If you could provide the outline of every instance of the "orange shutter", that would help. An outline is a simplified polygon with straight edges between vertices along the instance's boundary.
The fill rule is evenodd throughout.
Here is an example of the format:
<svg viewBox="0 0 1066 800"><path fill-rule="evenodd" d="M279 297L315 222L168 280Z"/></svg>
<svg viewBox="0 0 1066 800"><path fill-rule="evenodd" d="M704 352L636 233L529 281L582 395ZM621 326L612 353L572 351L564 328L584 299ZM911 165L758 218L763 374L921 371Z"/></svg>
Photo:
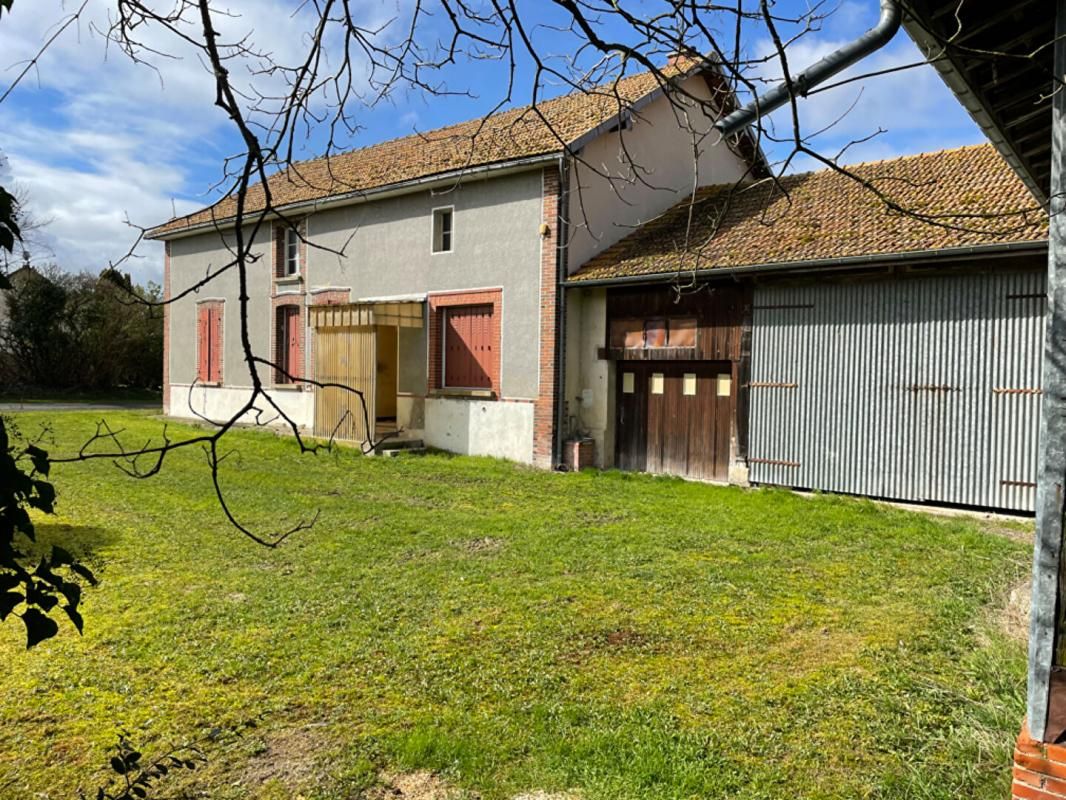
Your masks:
<svg viewBox="0 0 1066 800"><path fill-rule="evenodd" d="M209 381L216 383L221 383L222 377L221 373L222 363L222 304L210 306L209 313L209 331L210 335L209 358Z"/></svg>
<svg viewBox="0 0 1066 800"><path fill-rule="evenodd" d="M492 349L494 325L492 304L475 306L449 308L445 315L445 386L456 388L492 388L491 376L494 356Z"/></svg>
<svg viewBox="0 0 1066 800"><path fill-rule="evenodd" d="M286 366L289 373L295 378L302 377L300 343L300 316L299 309L295 307L288 307L286 317L286 331L288 348Z"/></svg>
<svg viewBox="0 0 1066 800"><path fill-rule="evenodd" d="M210 314L208 306L201 304L198 308L197 341L197 353L198 357L197 376L198 381L204 382L210 381L209 372L210 324Z"/></svg>

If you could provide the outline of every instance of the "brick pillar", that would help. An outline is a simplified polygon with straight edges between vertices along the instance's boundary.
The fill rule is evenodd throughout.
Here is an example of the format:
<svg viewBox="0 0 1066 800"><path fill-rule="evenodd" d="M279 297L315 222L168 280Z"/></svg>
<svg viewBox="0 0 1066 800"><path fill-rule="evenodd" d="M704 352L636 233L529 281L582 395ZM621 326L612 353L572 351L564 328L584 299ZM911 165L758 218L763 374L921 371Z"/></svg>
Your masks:
<svg viewBox="0 0 1066 800"><path fill-rule="evenodd" d="M171 318L169 302L171 295L171 242L166 240L164 256L163 297L164 302L163 311L163 354L162 377L162 391L163 413L167 416L170 412L170 326Z"/></svg>
<svg viewBox="0 0 1066 800"><path fill-rule="evenodd" d="M541 258L539 389L534 405L534 464L547 469L553 467L553 446L555 418L555 401L558 367L556 356L556 312L558 269L559 197L559 176L557 167L550 167L543 170Z"/></svg>
<svg viewBox="0 0 1066 800"><path fill-rule="evenodd" d="M1014 754L1013 778L1011 796L1015 800L1064 800L1066 796L1066 745L1054 744L1046 744L1033 739L1029 734L1027 723L1023 723L1022 730L1018 737Z"/></svg>

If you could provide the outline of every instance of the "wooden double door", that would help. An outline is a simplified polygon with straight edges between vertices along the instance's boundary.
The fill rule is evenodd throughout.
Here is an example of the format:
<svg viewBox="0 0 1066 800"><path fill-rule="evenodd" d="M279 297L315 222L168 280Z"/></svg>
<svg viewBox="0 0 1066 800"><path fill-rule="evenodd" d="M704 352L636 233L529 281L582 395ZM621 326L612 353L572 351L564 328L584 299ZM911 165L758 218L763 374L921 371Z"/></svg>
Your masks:
<svg viewBox="0 0 1066 800"><path fill-rule="evenodd" d="M727 480L736 392L732 375L732 363L727 361L653 362L619 361L616 370L616 464L620 469L677 475L706 480Z"/></svg>

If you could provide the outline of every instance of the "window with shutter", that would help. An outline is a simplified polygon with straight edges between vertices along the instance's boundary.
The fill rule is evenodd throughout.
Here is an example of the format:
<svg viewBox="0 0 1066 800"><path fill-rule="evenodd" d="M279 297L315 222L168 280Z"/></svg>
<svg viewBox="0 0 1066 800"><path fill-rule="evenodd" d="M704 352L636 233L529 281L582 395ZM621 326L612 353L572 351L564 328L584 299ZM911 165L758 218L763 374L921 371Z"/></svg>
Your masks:
<svg viewBox="0 0 1066 800"><path fill-rule="evenodd" d="M302 376L301 340L302 332L299 306L287 305L276 308L276 364L277 368L276 383L291 383Z"/></svg>
<svg viewBox="0 0 1066 800"><path fill-rule="evenodd" d="M481 305L452 307L445 309L443 323L444 327L443 370L445 388L483 389L492 389L493 342L494 334L493 305Z"/></svg>
<svg viewBox="0 0 1066 800"><path fill-rule="evenodd" d="M219 301L203 302L198 306L197 329L197 379L199 383L218 384L222 383L222 348L223 338L222 321L223 303Z"/></svg>

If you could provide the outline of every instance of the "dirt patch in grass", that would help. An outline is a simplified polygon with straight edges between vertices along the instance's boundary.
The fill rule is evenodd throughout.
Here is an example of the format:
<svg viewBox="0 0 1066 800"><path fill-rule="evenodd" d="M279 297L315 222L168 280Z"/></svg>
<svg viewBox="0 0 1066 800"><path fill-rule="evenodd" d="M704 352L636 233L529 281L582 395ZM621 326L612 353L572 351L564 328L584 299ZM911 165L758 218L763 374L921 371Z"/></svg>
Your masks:
<svg viewBox="0 0 1066 800"><path fill-rule="evenodd" d="M562 660L568 663L580 665L590 657L624 651L640 651L648 654L662 652L664 642L653 635L622 626L616 628L577 635L572 637L573 647L562 655Z"/></svg>
<svg viewBox="0 0 1066 800"><path fill-rule="evenodd" d="M484 554L498 552L503 546L503 541L497 538L491 537L482 537L474 539L457 541L453 544L465 552L473 554Z"/></svg>
<svg viewBox="0 0 1066 800"><path fill-rule="evenodd" d="M395 775L382 775L382 785L369 790L365 795L366 800L457 800L461 796L459 791L449 785L439 776L427 771L420 771Z"/></svg>
<svg viewBox="0 0 1066 800"><path fill-rule="evenodd" d="M314 729L305 727L271 732L263 736L263 749L247 760L247 765L240 775L240 783L251 786L258 786L271 782L276 782L289 789L303 785L314 777L316 766L316 757L324 751L328 744L323 735Z"/></svg>

